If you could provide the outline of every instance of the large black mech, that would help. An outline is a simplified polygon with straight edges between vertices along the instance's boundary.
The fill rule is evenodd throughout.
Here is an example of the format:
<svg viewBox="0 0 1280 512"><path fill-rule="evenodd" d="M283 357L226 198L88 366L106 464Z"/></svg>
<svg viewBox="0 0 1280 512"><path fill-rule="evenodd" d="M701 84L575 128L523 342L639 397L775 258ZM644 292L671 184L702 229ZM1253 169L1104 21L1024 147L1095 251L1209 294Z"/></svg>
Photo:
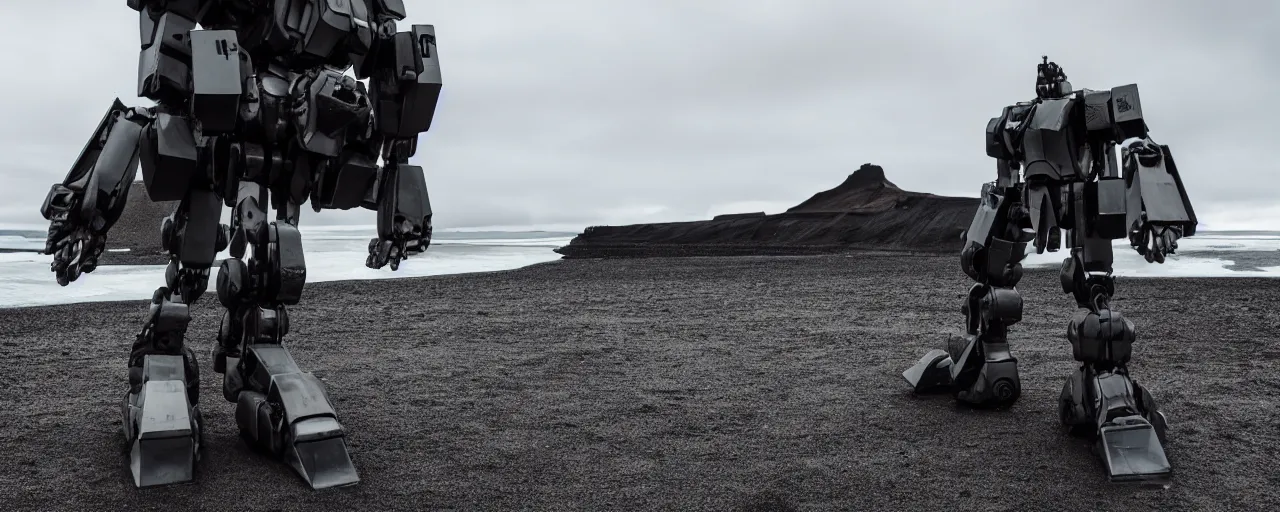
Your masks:
<svg viewBox="0 0 1280 512"><path fill-rule="evenodd" d="M377 238L370 240L368 267L397 269L402 259L425 251L430 243L432 214L422 168L407 163L416 152L418 136L430 128L442 84L433 25L417 25L399 32L395 24L407 17L402 0L127 0L139 14L141 47L138 94L157 102L152 108L128 108L117 100L107 112L63 182L53 185L41 211L50 224L45 252L53 255L52 269L63 286L96 268L109 229L119 218L140 162L148 195L155 201L181 201L161 227L162 245L170 256L165 285L154 293L150 316L135 341L129 363L130 387L122 402L123 424L135 484L141 487L190 481L202 447L197 356L184 343L190 308L206 292L215 256L229 246L231 257L221 262L216 285L218 300L226 309L213 353L213 371L224 374L223 397L234 404L240 433L250 446L290 464L313 488L353 484L359 480L347 450L344 432L321 381L299 368L281 342L290 329L286 307L300 301L306 272L298 226L300 206L309 200L314 210L364 208L377 211ZM223 207L232 207L231 226L218 224ZM343 75L353 67L356 79Z"/></svg>
<svg viewBox="0 0 1280 512"><path fill-rule="evenodd" d="M952 340L947 350L933 350L902 374L917 393L948 391L958 400L981 406L1007 406L1021 396L1016 359L1011 355L1008 331L1022 318L1022 299L1017 290L1028 243L1038 252L1057 251L1064 239L1071 252L1060 270L1063 291L1073 296L1079 309L1068 323L1067 337L1080 368L1068 377L1059 400L1060 421L1074 434L1093 438L1111 481L1163 482L1172 472L1163 448L1167 424L1151 393L1131 378L1127 367L1135 338L1134 324L1111 307L1114 290L1112 240L1128 237L1132 246L1150 262L1161 263L1176 250L1178 238L1194 235L1197 220L1168 146L1154 144L1147 133L1136 84L1101 91L1073 91L1062 68L1045 58L1038 70L1035 100L1010 106L987 124L986 151L996 160L998 179L983 186L979 209L966 235L960 265L975 282L961 308L966 318L966 335ZM1122 178L1114 148L1121 144Z"/></svg>

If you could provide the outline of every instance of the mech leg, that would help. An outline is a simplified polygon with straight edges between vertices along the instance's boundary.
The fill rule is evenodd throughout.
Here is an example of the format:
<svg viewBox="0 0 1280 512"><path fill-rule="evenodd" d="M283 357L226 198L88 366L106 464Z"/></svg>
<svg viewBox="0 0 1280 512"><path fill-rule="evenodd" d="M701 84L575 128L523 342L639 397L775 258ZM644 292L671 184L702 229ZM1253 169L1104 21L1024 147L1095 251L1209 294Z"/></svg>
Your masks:
<svg viewBox="0 0 1280 512"><path fill-rule="evenodd" d="M211 190L190 189L176 211L162 223L162 244L172 257L166 275L166 286L157 289L153 296L150 316L134 343L129 361L130 388L122 403L123 429L130 446L130 465L136 486L141 487L187 482L193 479L194 463L200 456L202 445L202 424L199 406L199 372L194 353L184 343L185 331L190 320L189 307L198 301L207 288L211 264L218 252L226 246L227 239L219 223L221 201Z"/></svg>
<svg viewBox="0 0 1280 512"><path fill-rule="evenodd" d="M290 327L285 306L299 302L306 274L299 230L288 222L266 222L267 187L242 181L233 218L232 255L222 263L217 285L219 299L226 309L214 354L215 371L224 374L224 399L237 404L236 417L241 436L250 446L271 456L282 458L314 489L354 484L360 480L346 448L344 433L322 383L310 373L301 371L282 342ZM252 246L252 258L245 262L246 246Z"/></svg>
<svg viewBox="0 0 1280 512"><path fill-rule="evenodd" d="M1134 324L1110 307L1110 299L1114 291L1114 280L1111 274L1113 257L1111 241L1103 237L1085 237L1064 262L1061 276L1064 291L1073 295L1080 309L1069 321L1068 334L1074 358L1082 364L1066 381L1060 399L1060 419L1072 434L1094 439L1096 450L1106 466L1109 479L1114 482L1139 482L1162 483L1168 480L1172 470L1161 445L1165 440L1166 422L1152 395L1130 378L1126 365L1130 358L1135 337Z"/></svg>
<svg viewBox="0 0 1280 512"><path fill-rule="evenodd" d="M967 320L967 336L952 339L946 351L936 349L929 352L915 365L903 372L904 377L917 393L949 391L959 400L976 405L1010 406L1020 395L1017 361L1010 353L1006 336L1008 327L1021 320L1022 300L1015 287L1022 275L1021 261L1024 257L1027 244L1035 235L1026 210L1020 202L1021 186L1000 187L988 182L983 189L981 204L968 232L966 245L961 254L962 267L977 283L972 287L962 308Z"/></svg>

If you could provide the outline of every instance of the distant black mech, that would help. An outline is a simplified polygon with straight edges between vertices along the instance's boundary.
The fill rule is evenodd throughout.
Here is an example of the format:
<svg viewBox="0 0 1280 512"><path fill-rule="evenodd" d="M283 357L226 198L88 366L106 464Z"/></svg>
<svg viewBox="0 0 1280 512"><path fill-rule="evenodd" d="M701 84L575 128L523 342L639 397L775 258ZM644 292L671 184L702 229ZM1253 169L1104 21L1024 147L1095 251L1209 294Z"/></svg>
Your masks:
<svg viewBox="0 0 1280 512"><path fill-rule="evenodd" d="M1073 295L1079 308L1068 324L1067 335L1080 368L1067 379L1060 398L1060 420L1074 434L1093 438L1112 481L1165 482L1172 473L1163 449L1167 424L1152 395L1130 378L1127 366L1135 336L1134 324L1110 307L1114 289L1112 240L1128 237L1132 246L1150 262L1161 263L1176 250L1178 238L1194 235L1197 221L1169 148L1151 141L1143 118L1137 85L1124 85L1107 91L1073 90L1063 69L1046 58L1039 66L1035 100L1010 106L986 125L986 151L997 162L998 180L983 186L980 206L967 234L961 257L962 270L976 281L961 309L967 318L967 336L953 339L946 350L933 350L902 374L918 393L949 391L959 400L978 405L1010 405L1021 395L1017 367L1006 337L1008 328L1022 319L1022 299L1016 289L1027 245L1033 243L1037 253L1058 251L1064 229L1071 256L1064 260L1060 279L1064 292ZM1121 145L1124 176L1120 178L1114 146Z"/></svg>
<svg viewBox="0 0 1280 512"><path fill-rule="evenodd" d="M223 397L235 404L240 435L253 447L288 463L314 488L353 484L360 480L348 454L344 433L322 383L310 373L301 371L281 342L290 329L285 306L298 304L307 275L298 227L300 206L309 200L314 210L362 207L377 211L377 238L370 241L367 267L397 269L401 260L428 249L432 215L422 168L407 163L416 152L418 136L430 128L442 84L433 25L417 25L398 33L396 23L407 16L401 0L127 0L140 15L141 50L138 94L157 102L152 108L128 108L116 99L62 184L54 184L41 210L51 224L44 253L53 255L52 268L62 286L95 269L109 229L119 219L139 164L151 200L181 202L160 228L162 245L170 256L165 285L154 292L150 316L133 346L129 364L130 388L122 402L123 422L135 484L140 487L190 481L203 448L196 355L183 344L191 307L206 292L215 256L230 245L230 256L220 266L216 294L226 310L213 354L214 371L224 374ZM232 208L230 226L218 224L224 206ZM267 218L268 207L277 210L274 222ZM343 75L353 67L356 79Z"/></svg>

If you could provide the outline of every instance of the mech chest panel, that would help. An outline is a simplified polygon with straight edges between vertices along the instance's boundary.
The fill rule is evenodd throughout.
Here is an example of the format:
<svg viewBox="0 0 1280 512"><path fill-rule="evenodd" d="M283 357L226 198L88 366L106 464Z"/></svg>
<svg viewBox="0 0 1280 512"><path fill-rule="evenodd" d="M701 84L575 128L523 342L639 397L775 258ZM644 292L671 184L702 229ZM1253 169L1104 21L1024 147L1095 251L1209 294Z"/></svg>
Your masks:
<svg viewBox="0 0 1280 512"><path fill-rule="evenodd" d="M1042 176L1057 181L1086 179L1088 175L1088 156L1083 118L1077 113L1078 100L1072 97L1044 100L1033 109L1024 123L1021 150L1024 160L1025 173L1027 177Z"/></svg>

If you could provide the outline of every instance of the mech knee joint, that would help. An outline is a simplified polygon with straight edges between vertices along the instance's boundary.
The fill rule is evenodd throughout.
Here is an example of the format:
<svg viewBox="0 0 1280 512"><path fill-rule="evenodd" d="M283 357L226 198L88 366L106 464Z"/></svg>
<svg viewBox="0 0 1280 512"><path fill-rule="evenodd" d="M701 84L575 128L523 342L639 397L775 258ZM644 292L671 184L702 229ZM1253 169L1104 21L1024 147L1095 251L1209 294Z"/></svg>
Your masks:
<svg viewBox="0 0 1280 512"><path fill-rule="evenodd" d="M966 243L961 254L962 270L976 281L1007 287L1015 286L1022 276L1021 262L1024 257L1027 244L1035 235L1028 216L1014 196L1019 190L1015 188L1000 190L991 182L984 185L978 210L966 234Z"/></svg>
<svg viewBox="0 0 1280 512"><path fill-rule="evenodd" d="M227 309L237 309L253 304L274 304L293 305L299 302L306 278L306 268L301 242L301 235L297 228L287 223L271 222L261 228L266 234L259 252L265 259L254 258L248 262L235 257L225 259L221 265L217 284L219 300Z"/></svg>
<svg viewBox="0 0 1280 512"><path fill-rule="evenodd" d="M1079 310L1072 317L1068 326L1067 336L1073 348L1073 357L1078 361L1102 369L1121 367L1128 362L1132 353L1132 345L1136 338L1134 324L1118 312L1107 309L1097 311L1087 310Z"/></svg>
<svg viewBox="0 0 1280 512"><path fill-rule="evenodd" d="M142 364L141 359L142 355L150 353L171 354L179 354L182 350L186 330L190 320L189 304L168 300L169 290L165 287L154 292L148 319L135 344L133 354L130 360L130 366L138 366Z"/></svg>
<svg viewBox="0 0 1280 512"><path fill-rule="evenodd" d="M1014 288L1005 288L977 285L971 290L967 308L971 311L976 308L979 318L978 326L980 331L972 334L997 330L1003 332L1003 328L1014 324L1022 320L1023 301L1018 291Z"/></svg>
<svg viewBox="0 0 1280 512"><path fill-rule="evenodd" d="M229 242L225 227L219 223L223 204L214 191L194 189L188 191L177 209L161 223L161 246L171 255L171 259L181 263L185 268L208 269L216 257L217 253L226 248Z"/></svg>

